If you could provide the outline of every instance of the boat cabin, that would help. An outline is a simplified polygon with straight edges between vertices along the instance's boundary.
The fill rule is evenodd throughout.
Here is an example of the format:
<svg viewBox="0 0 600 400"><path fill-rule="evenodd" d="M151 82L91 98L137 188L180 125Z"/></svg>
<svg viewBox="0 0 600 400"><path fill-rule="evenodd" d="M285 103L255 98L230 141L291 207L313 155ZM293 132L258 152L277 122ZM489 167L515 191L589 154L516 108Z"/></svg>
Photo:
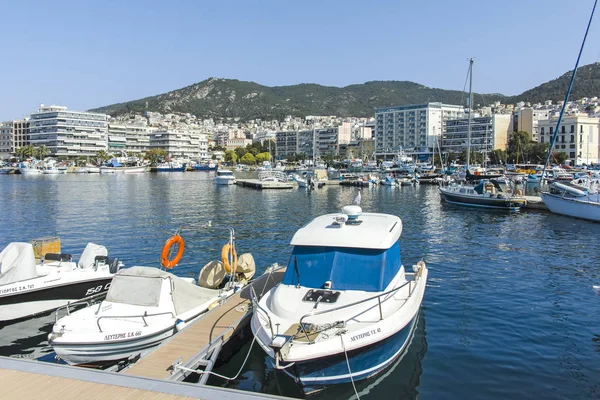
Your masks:
<svg viewBox="0 0 600 400"><path fill-rule="evenodd" d="M401 259L399 239L402 231L402 223L399 217L390 215L373 213L362 213L359 206L345 206L343 214L329 214L318 217L296 232L290 244L294 245L282 283L288 285L317 289L344 290L357 290L371 292L383 292L401 269Z"/></svg>

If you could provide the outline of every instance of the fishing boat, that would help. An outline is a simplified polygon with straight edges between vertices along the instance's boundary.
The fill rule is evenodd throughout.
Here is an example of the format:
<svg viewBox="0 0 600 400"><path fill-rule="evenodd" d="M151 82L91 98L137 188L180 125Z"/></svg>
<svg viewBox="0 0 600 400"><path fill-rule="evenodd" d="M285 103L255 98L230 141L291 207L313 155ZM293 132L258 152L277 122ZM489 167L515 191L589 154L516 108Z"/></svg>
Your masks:
<svg viewBox="0 0 600 400"><path fill-rule="evenodd" d="M555 182L551 184L549 191L542 191L541 196L543 201L551 212L554 213L596 222L600 222L600 193L583 186L575 184L562 182Z"/></svg>
<svg viewBox="0 0 600 400"><path fill-rule="evenodd" d="M101 174L114 173L134 174L143 173L147 172L147 165L131 165L129 166L121 164L117 159L112 159L98 169Z"/></svg>
<svg viewBox="0 0 600 400"><path fill-rule="evenodd" d="M282 370L296 381L307 394L335 384L358 381L381 372L404 352L415 328L425 289L428 271L423 260L413 266L411 271L406 271L401 262L399 241L402 230L402 221L398 216L375 213L363 213L359 205L344 206L342 212L319 216L297 231L291 240L292 252L283 281L258 301L252 291L253 312L251 327L256 340L264 351L273 361L276 368Z"/></svg>
<svg viewBox="0 0 600 400"><path fill-rule="evenodd" d="M214 180L217 185L233 185L237 182L231 170L221 169L217 171L217 175Z"/></svg>
<svg viewBox="0 0 600 400"><path fill-rule="evenodd" d="M89 243L84 250L78 262L73 262L70 254L45 254L40 264L36 264L33 246L29 243L12 242L0 254L0 322L5 322L27 318L53 310L70 302L101 293L106 292L114 275L121 265L117 259L109 261L106 247Z"/></svg>
<svg viewBox="0 0 600 400"><path fill-rule="evenodd" d="M70 313L56 321L47 339L59 358L72 365L99 367L110 365L122 361L130 361L144 355L209 310L217 306L239 289L253 276L255 269L254 260L250 254L242 254L238 260L233 242L233 229L229 240L222 249L222 261L211 261L201 269L197 280L181 278L169 272L181 259L184 251L184 241L178 233L167 241L161 255L161 264L166 270L150 267L134 267L121 270L115 275L105 299L101 303ZM169 254L172 246L177 246L177 254L171 259Z"/></svg>
<svg viewBox="0 0 600 400"><path fill-rule="evenodd" d="M173 161L169 162L159 163L157 166L157 172L184 172L186 168L186 165L176 161Z"/></svg>
<svg viewBox="0 0 600 400"><path fill-rule="evenodd" d="M42 174L42 170L38 168L33 164L29 162L23 162L19 164L18 168L18 172L23 175L38 175Z"/></svg>
<svg viewBox="0 0 600 400"><path fill-rule="evenodd" d="M193 170L198 171L216 171L218 167L219 166L215 163L211 161L207 162L209 163L196 164L192 166Z"/></svg>

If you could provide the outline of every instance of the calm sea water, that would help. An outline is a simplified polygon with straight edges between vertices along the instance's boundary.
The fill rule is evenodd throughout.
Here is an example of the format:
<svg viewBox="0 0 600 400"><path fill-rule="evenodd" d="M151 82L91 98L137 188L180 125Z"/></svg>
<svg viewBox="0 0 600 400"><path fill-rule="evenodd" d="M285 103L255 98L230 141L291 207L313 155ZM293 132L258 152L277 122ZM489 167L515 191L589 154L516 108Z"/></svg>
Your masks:
<svg viewBox="0 0 600 400"><path fill-rule="evenodd" d="M356 385L363 399L395 398L458 399L468 398L571 399L600 398L600 296L593 292L592 284L600 284L600 225L539 212L509 213L466 209L441 203L436 187L381 187L361 190L363 211L397 214L403 219L404 230L401 240L403 262L407 267L424 258L429 268L429 280L416 333L406 354L384 374ZM275 262L285 265L291 251L289 242L295 230L319 214L336 211L353 200L358 189L332 186L312 192L302 190L260 191L239 187L214 186L212 173L175 173L169 174L119 175L0 176L1 210L0 249L12 242L48 236L60 236L63 250L78 256L88 241L104 245L127 265L158 266L162 244L180 225L190 225L181 232L187 244L183 260L174 272L182 276L194 274L208 261L219 258L221 246L228 240L227 231L200 227L209 220L216 226L232 226L236 229L238 254L251 251L261 271ZM0 355L52 360L52 351L45 340L54 320L51 315L0 328ZM282 373L277 373L256 344L239 378L231 383L211 378L210 384L290 396L300 396L294 384ZM231 377L236 374L250 346L250 340L216 371ZM315 398L349 398L355 393L349 384L318 393Z"/></svg>

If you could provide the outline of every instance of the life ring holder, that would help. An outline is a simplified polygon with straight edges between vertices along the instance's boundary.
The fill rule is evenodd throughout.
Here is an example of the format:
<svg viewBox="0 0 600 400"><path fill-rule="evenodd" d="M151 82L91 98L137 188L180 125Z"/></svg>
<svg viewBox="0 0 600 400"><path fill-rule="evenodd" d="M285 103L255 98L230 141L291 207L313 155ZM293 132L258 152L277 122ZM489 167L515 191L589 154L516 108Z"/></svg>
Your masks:
<svg viewBox="0 0 600 400"><path fill-rule="evenodd" d="M225 269L228 274L232 274L232 271L237 268L237 255L234 244L229 242L222 247L221 256L221 260ZM230 255L232 263L230 265ZM233 264L233 269L232 267Z"/></svg>
<svg viewBox="0 0 600 400"><path fill-rule="evenodd" d="M177 233L166 241L161 253L161 264L164 268L169 269L173 268L174 266L178 264L182 257L184 252L184 241L182 237ZM178 244L178 250L176 255L173 259L169 260L171 249L174 244Z"/></svg>

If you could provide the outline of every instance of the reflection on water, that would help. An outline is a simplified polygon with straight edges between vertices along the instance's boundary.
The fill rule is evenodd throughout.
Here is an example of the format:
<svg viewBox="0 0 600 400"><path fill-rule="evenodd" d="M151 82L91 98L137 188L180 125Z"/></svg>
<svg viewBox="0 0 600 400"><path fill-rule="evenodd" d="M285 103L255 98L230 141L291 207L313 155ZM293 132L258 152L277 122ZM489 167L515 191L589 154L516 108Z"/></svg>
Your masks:
<svg viewBox="0 0 600 400"><path fill-rule="evenodd" d="M367 211L397 214L403 219L402 256L406 268L422 259L428 264L429 278L420 321L410 348L397 365L377 377L356 385L366 398L408 398L459 399L468 398L507 399L597 398L600 391L600 354L598 321L600 298L590 287L600 284L600 255L595 247L600 238L600 225L540 212L510 213L468 209L441 204L437 187L362 188L362 208ZM210 219L215 226L235 226L238 253L252 252L259 272L274 263L286 264L291 251L289 241L296 230L317 215L337 211L356 197L356 187L327 187L313 191L299 190L265 191L213 185L214 173L115 175L0 176L0 189L3 193L2 222L0 226L0 248L12 242L47 236L60 236L63 251L78 256L89 241L107 246L110 256L118 256L127 265L158 266L162 244L181 224L191 225L181 232L187 244L181 264L172 271L179 275L196 274L204 264L220 257L220 250L228 237L227 231L200 228ZM0 354L53 359L46 337L54 317L50 316L0 328ZM256 344L240 377L228 386L259 392L302 396L291 379L276 370ZM230 359L218 371L230 377L236 374L250 346L250 340ZM343 385L314 395L319 398L348 398L354 395L351 385ZM228 384L212 377L209 382L219 385Z"/></svg>

